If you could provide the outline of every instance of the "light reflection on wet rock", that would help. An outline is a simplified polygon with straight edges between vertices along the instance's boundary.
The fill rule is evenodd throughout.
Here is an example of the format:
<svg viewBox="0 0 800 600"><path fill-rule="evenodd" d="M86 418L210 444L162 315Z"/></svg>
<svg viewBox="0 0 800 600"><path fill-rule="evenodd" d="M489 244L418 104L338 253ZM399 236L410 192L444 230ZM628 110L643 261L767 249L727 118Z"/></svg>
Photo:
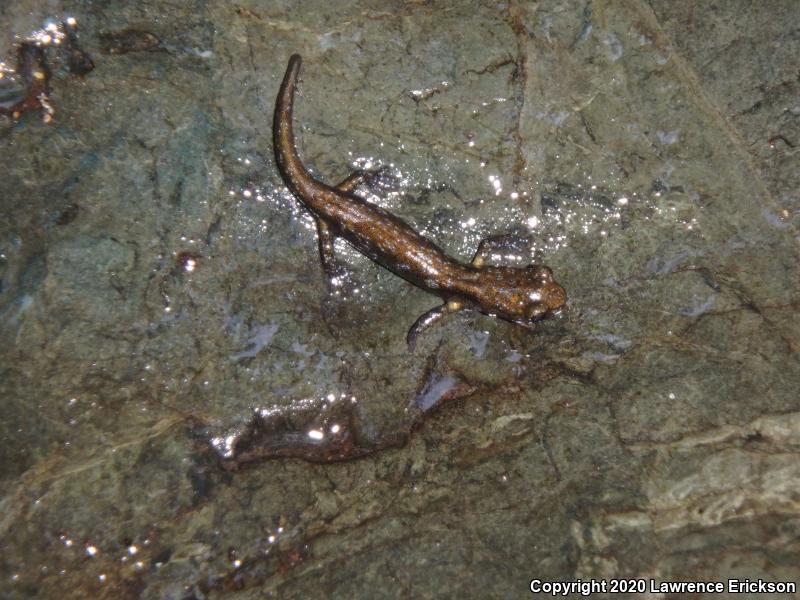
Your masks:
<svg viewBox="0 0 800 600"><path fill-rule="evenodd" d="M16 120L29 110L42 109L44 122L48 123L52 121L55 110L50 100L52 76L63 70L69 75L84 76L94 69L94 64L90 56L79 47L77 39L77 19L70 17L59 23L51 21L22 39L16 46L15 66L11 67L0 60L0 115L8 115Z"/></svg>
<svg viewBox="0 0 800 600"><path fill-rule="evenodd" d="M300 458L313 462L334 462L362 456L375 450L376 445L361 437L356 398L352 396L339 398L332 397L321 400L300 400L285 407L260 409L255 411L250 422L240 429L224 436L212 438L211 444L220 454L224 468L231 471L239 470L245 464L277 457Z"/></svg>
<svg viewBox="0 0 800 600"><path fill-rule="evenodd" d="M428 369L416 393L408 404L406 411L407 419L396 424L396 431L375 433L363 412L356 396L345 394L330 394L320 399L301 399L285 405L257 409L246 424L210 439L210 444L219 456L225 469L229 471L238 471L245 465L275 458L299 458L310 462L329 463L359 458L392 447L398 447L406 444L412 432L436 409L448 402L470 396L479 388L455 375Z"/></svg>

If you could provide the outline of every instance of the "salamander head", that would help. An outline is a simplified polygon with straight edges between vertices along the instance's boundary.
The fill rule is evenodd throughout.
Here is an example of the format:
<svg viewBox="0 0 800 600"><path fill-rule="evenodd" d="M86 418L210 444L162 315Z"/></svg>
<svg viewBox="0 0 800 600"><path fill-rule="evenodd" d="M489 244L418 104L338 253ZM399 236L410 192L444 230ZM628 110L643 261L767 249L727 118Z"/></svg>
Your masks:
<svg viewBox="0 0 800 600"><path fill-rule="evenodd" d="M539 265L530 265L524 268L500 267L486 267L481 269L473 297L478 309L485 313L523 325L531 325L556 312L563 307L567 299L565 290L553 280L552 272L548 267Z"/></svg>

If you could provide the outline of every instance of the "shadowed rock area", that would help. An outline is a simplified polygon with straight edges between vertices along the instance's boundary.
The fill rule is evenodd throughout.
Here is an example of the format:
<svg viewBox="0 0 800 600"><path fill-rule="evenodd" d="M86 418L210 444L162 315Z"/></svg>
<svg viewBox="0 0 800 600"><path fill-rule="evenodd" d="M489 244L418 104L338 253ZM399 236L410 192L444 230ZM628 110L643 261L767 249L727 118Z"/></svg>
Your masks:
<svg viewBox="0 0 800 600"><path fill-rule="evenodd" d="M4 598L378 598L525 597L532 579L563 581L622 578L695 581L741 579L800 582L800 172L797 168L800 139L800 6L793 0L706 2L665 1L403 2L29 2L0 4L0 107L0 309L0 596ZM288 192L275 167L271 133L273 104L288 58L295 51L305 58L294 116L299 152L315 176L333 185L355 168L386 167L387 179L358 192L401 217L454 256L467 262L484 236L509 233L526 242L490 258L497 264L547 263L569 295L566 311L531 330L475 313L455 314L422 335L413 354L404 342L410 324L439 301L338 243L345 284L331 294L323 276L312 219ZM29 74L13 73L22 47L35 58ZM47 66L46 81L32 71Z"/></svg>

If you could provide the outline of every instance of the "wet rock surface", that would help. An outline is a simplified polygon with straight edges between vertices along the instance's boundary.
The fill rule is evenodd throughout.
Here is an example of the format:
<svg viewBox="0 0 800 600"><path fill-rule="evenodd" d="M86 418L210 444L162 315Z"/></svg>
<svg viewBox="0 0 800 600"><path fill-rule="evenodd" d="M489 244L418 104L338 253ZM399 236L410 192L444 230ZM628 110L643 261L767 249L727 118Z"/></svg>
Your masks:
<svg viewBox="0 0 800 600"><path fill-rule="evenodd" d="M104 4L88 2L16 3L0 6L2 56L15 57L15 38L73 17L76 44L95 67L79 77L67 71L50 79L51 119L33 109L0 117L0 406L0 590L3 597L141 598L523 596L530 580L643 577L661 580L800 579L800 390L798 111L798 8L794 2L692 4L683 2L393 3L166 3ZM569 294L567 311L531 331L478 314L458 314L423 335L409 354L404 335L417 316L438 302L349 249L337 246L348 284L330 294L318 260L313 222L286 190L275 169L271 143L272 102L292 52L305 57L295 118L300 152L315 174L333 184L355 169L387 165L392 185L360 190L464 261L483 236L511 232L534 242L495 260L509 264L546 263Z"/></svg>

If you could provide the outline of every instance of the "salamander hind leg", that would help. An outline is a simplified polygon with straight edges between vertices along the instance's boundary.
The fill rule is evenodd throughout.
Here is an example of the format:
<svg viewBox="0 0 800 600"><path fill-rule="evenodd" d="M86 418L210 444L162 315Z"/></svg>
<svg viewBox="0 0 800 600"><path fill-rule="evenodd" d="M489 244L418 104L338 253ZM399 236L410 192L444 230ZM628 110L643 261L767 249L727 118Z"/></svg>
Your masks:
<svg viewBox="0 0 800 600"><path fill-rule="evenodd" d="M357 170L352 173L335 187L341 191L350 193L363 184L365 184L371 187L375 184L378 187L388 187L385 183L386 179L391 176L388 166L383 166L376 169L370 170Z"/></svg>
<svg viewBox="0 0 800 600"><path fill-rule="evenodd" d="M336 263L334 248L335 235L329 224L321 218L317 218L318 240L320 259L327 278L330 289L335 290L341 283L346 274L345 270Z"/></svg>
<svg viewBox="0 0 800 600"><path fill-rule="evenodd" d="M339 190L345 192L351 192L367 180L367 172L359 170L352 173L335 187Z"/></svg>
<svg viewBox="0 0 800 600"><path fill-rule="evenodd" d="M445 303L426 312L421 315L410 328L407 335L407 343L410 351L413 352L416 345L416 341L420 333L421 333L439 321L445 316L461 310L465 308L465 303L459 299L453 298Z"/></svg>

